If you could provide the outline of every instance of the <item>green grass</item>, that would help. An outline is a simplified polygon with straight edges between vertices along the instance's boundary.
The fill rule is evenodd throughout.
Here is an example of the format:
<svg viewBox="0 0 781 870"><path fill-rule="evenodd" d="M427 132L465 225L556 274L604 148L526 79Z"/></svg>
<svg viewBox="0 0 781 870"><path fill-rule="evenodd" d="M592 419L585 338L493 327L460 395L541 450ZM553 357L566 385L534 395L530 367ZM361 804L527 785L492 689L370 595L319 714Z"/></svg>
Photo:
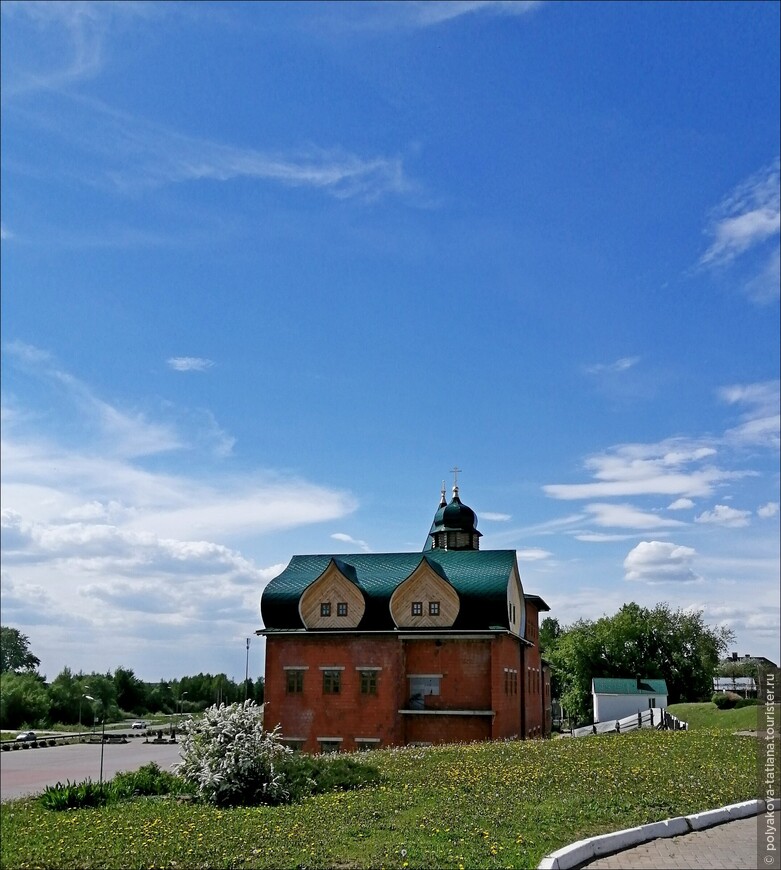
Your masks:
<svg viewBox="0 0 781 870"><path fill-rule="evenodd" d="M720 710L711 702L703 703L684 703L672 705L668 708L670 713L689 724L690 729L713 729L729 732L751 730L755 731L759 729L764 730L762 723L766 714L763 708L754 706L737 709ZM778 714L781 709L781 705L775 705L775 722L779 721Z"/></svg>
<svg viewBox="0 0 781 870"><path fill-rule="evenodd" d="M440 868L535 868L544 854L579 838L749 799L756 794L756 740L713 731L644 732L559 740L477 744L372 752L369 758L383 776L380 782L360 790L319 795L290 806L225 809L178 803L172 799L138 799L126 804L61 813L49 812L30 799L4 804L0 816L0 866L17 870L48 867L67 868Z"/></svg>

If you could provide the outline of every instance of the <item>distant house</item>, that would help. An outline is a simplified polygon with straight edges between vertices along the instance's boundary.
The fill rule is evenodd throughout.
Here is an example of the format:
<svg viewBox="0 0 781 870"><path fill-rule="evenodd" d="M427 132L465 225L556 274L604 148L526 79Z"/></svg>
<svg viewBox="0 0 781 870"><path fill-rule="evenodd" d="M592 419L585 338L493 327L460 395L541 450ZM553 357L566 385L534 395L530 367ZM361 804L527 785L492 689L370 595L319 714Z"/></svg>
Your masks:
<svg viewBox="0 0 781 870"><path fill-rule="evenodd" d="M737 676L733 677L717 677L713 678L713 689L715 693L722 693L731 692L741 694L745 697L756 697L757 693L757 684L753 677L747 676Z"/></svg>
<svg viewBox="0 0 781 870"><path fill-rule="evenodd" d="M660 679L604 678L592 678L593 709L594 723L623 718L651 708L666 708L668 692L665 680Z"/></svg>

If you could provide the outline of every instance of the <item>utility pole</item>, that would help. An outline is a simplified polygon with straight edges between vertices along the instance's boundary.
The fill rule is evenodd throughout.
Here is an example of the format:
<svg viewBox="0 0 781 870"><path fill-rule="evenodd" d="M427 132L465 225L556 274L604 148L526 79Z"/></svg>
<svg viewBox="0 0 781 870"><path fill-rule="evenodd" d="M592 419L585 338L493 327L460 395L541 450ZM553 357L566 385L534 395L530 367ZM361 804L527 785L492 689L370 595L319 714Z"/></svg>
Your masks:
<svg viewBox="0 0 781 870"><path fill-rule="evenodd" d="M246 638L246 658L244 696L244 703L246 707L248 696L248 682L249 658L250 638Z"/></svg>

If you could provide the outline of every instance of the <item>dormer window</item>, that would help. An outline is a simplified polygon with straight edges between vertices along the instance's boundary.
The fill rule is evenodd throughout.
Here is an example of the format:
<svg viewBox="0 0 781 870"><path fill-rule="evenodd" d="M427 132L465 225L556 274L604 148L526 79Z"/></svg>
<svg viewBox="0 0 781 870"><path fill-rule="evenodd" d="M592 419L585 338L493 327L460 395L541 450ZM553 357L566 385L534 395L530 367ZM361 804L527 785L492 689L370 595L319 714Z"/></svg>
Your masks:
<svg viewBox="0 0 781 870"><path fill-rule="evenodd" d="M411 616L421 616L423 613L423 603L419 601L415 601L411 603Z"/></svg>
<svg viewBox="0 0 781 870"><path fill-rule="evenodd" d="M348 614L348 606L347 602L337 602L337 617L346 617Z"/></svg>
<svg viewBox="0 0 781 870"><path fill-rule="evenodd" d="M322 602L320 605L320 617L331 617L331 602Z"/></svg>
<svg viewBox="0 0 781 870"><path fill-rule="evenodd" d="M429 616L439 616L440 612L440 601L429 601Z"/></svg>

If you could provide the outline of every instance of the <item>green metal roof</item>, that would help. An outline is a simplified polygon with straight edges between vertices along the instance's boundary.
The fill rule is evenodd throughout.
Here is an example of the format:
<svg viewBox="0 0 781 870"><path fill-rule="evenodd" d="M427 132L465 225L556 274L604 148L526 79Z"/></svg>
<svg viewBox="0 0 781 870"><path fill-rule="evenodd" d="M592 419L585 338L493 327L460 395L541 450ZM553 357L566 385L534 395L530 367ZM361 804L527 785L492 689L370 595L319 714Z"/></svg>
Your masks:
<svg viewBox="0 0 781 870"><path fill-rule="evenodd" d="M290 629L303 627L298 610L298 602L303 591L320 576L332 560L364 593L367 608L358 628L369 630L394 629L388 602L394 591L424 560L458 592L461 602L460 612L453 627L466 629L483 628L496 624L509 628L506 600L507 584L516 564L515 550L478 551L474 550L428 550L423 552L377 554L303 555L294 556L285 570L267 585L261 599L261 612L265 627L273 629Z"/></svg>
<svg viewBox="0 0 781 870"><path fill-rule="evenodd" d="M668 690L664 679L605 678L592 678L593 693L604 694L637 695L668 695Z"/></svg>

